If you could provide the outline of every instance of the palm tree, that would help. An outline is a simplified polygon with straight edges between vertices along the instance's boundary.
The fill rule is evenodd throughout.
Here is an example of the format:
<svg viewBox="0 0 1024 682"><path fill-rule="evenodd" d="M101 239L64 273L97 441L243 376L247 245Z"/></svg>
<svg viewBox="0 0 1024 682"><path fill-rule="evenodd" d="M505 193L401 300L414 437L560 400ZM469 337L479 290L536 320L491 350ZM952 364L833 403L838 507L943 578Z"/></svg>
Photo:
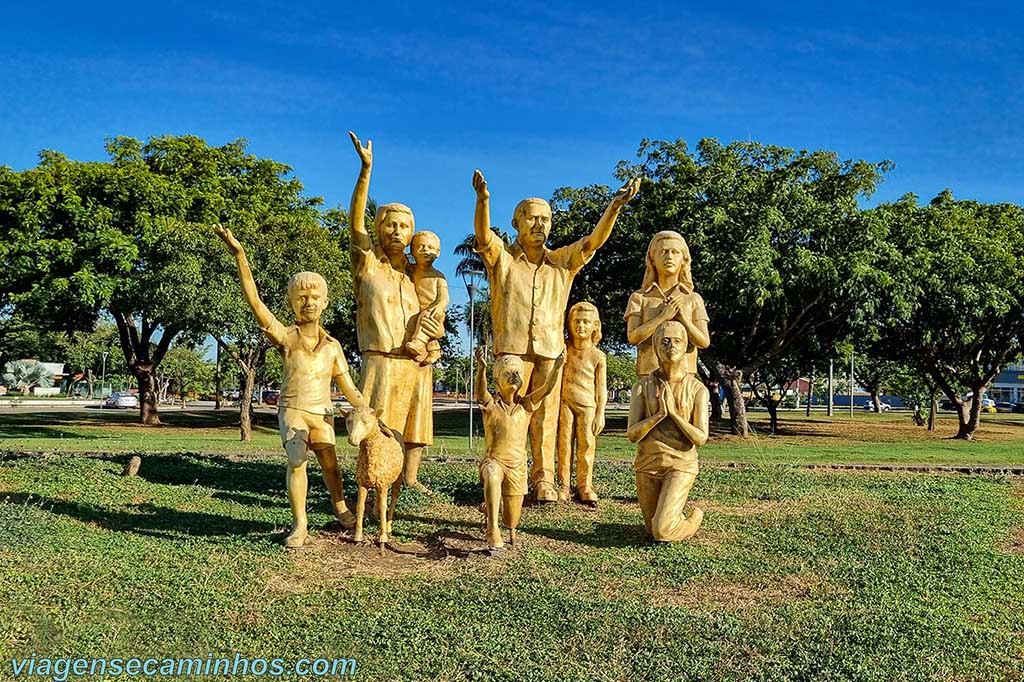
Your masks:
<svg viewBox="0 0 1024 682"><path fill-rule="evenodd" d="M474 251L475 241L475 234L471 233L453 249L453 254L462 258L456 266L456 274L461 277L471 271L475 271L486 272L482 258ZM501 230L493 225L491 229L505 244L510 245L512 242L511 236L506 232Z"/></svg>

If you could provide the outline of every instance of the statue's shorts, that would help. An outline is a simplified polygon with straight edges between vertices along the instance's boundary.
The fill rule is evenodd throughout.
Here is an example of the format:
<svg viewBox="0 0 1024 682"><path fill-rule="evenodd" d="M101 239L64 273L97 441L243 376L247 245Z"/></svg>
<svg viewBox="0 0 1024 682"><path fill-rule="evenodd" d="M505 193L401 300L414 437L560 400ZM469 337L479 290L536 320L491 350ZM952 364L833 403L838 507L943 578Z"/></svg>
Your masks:
<svg viewBox="0 0 1024 682"><path fill-rule="evenodd" d="M334 446L336 441L333 415L319 414L289 407L278 407L278 419L282 443L295 439L304 440L313 450L315 445Z"/></svg>
<svg viewBox="0 0 1024 682"><path fill-rule="evenodd" d="M483 479L483 468L489 461L493 461L500 465L503 471L502 486L502 496L526 496L528 489L528 469L525 454L521 459L510 460L488 453L480 463L481 482Z"/></svg>

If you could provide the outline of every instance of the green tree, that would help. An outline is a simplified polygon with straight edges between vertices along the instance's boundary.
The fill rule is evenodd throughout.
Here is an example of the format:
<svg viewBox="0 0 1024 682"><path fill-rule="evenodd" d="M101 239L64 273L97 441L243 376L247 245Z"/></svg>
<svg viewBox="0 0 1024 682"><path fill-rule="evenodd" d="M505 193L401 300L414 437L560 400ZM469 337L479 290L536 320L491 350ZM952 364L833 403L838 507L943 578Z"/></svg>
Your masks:
<svg viewBox="0 0 1024 682"><path fill-rule="evenodd" d="M1005 365L1024 349L1024 208L1011 204L985 204L973 201L957 201L947 189L923 207L912 194L877 208L872 215L889 232L888 240L892 247L885 254L884 268L891 280L889 288L892 293L874 315L881 345L891 358L917 367L957 407L959 439L971 440L979 427L981 400L963 398L965 392L979 398Z"/></svg>
<svg viewBox="0 0 1024 682"><path fill-rule="evenodd" d="M11 239L4 252L14 266L3 277L12 301L33 318L65 331L89 330L103 311L111 317L118 328L120 350L140 389L140 420L145 424L159 424L155 382L156 370L179 333L198 335L212 328L223 297L224 278L211 278L209 225L218 221L236 225L262 224L287 212L308 213L318 200L300 198L301 183L289 176L289 167L246 153L244 140L213 148L195 136L160 136L144 142L123 136L107 142L108 162L74 162L55 152L42 152L39 166L20 173L0 172L0 230Z"/></svg>
<svg viewBox="0 0 1024 682"><path fill-rule="evenodd" d="M165 395L175 394L180 397L182 409L185 408L187 398L190 393L203 393L211 391L215 369L214 365L203 358L207 348L195 349L187 345L177 344L168 350L160 368L161 381Z"/></svg>
<svg viewBox="0 0 1024 682"><path fill-rule="evenodd" d="M60 356L65 364L65 373L72 376L81 372L86 383L89 397L94 397L94 386L96 378L103 370L103 353L117 352L118 332L114 324L100 319L92 330L59 333L57 342L61 350Z"/></svg>
<svg viewBox="0 0 1024 682"><path fill-rule="evenodd" d="M608 389L617 393L623 390L630 389L638 382L635 358L631 355L623 353L608 353L606 357L607 377L607 385Z"/></svg>

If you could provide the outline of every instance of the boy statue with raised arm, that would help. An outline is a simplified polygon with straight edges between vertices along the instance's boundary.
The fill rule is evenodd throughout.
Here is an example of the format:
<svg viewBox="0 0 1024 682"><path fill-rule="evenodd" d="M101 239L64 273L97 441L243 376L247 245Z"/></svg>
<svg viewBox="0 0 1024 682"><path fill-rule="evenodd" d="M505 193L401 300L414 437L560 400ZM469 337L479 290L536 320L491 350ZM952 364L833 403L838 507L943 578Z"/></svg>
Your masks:
<svg viewBox="0 0 1024 682"><path fill-rule="evenodd" d="M483 415L486 451L479 465L480 478L484 489L484 509L487 520L487 541L489 550L493 553L501 550L504 545L498 521L499 512L505 525L510 531L510 542L514 545L515 535L527 489L527 459L526 452L527 430L533 413L555 386L564 355L555 359L546 383L525 396L519 392L526 381L523 360L514 354L498 357L493 367L494 379L497 390L493 397L488 390L483 348L479 347L476 354L476 368L475 393Z"/></svg>
<svg viewBox="0 0 1024 682"><path fill-rule="evenodd" d="M352 528L355 520L343 499L342 480L336 457L331 384L333 379L352 406L365 406L363 397L352 381L341 345L320 327L320 318L328 303L327 282L316 272L298 272L288 281L288 300L295 314L295 324L285 327L260 299L244 249L228 228L218 225L213 228L236 258L243 293L265 335L281 354L283 361L283 380L278 406L278 419L282 441L288 460L286 479L287 493L294 521L293 526L284 543L287 548L301 548L308 536L306 507L308 451L312 450L318 459L332 499L333 513L343 527Z"/></svg>

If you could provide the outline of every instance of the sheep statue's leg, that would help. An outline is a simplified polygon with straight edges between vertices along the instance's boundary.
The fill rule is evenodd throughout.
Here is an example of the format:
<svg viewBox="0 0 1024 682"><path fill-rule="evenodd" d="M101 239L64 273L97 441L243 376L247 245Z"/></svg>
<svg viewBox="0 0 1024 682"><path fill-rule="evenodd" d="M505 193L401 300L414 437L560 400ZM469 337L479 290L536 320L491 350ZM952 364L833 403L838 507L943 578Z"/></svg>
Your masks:
<svg viewBox="0 0 1024 682"><path fill-rule="evenodd" d="M388 520L387 507L388 497L386 489L379 487L376 490L376 497L378 513L380 521L380 528L379 543L381 554L383 554L385 543L390 540L388 533Z"/></svg>
<svg viewBox="0 0 1024 682"><path fill-rule="evenodd" d="M356 508L356 514L354 538L355 542L363 542L363 525L366 500L368 489L360 485L358 488Z"/></svg>
<svg viewBox="0 0 1024 682"><path fill-rule="evenodd" d="M393 534L392 523L403 483L401 477L392 484L390 504L387 515L388 533L389 535Z"/></svg>

